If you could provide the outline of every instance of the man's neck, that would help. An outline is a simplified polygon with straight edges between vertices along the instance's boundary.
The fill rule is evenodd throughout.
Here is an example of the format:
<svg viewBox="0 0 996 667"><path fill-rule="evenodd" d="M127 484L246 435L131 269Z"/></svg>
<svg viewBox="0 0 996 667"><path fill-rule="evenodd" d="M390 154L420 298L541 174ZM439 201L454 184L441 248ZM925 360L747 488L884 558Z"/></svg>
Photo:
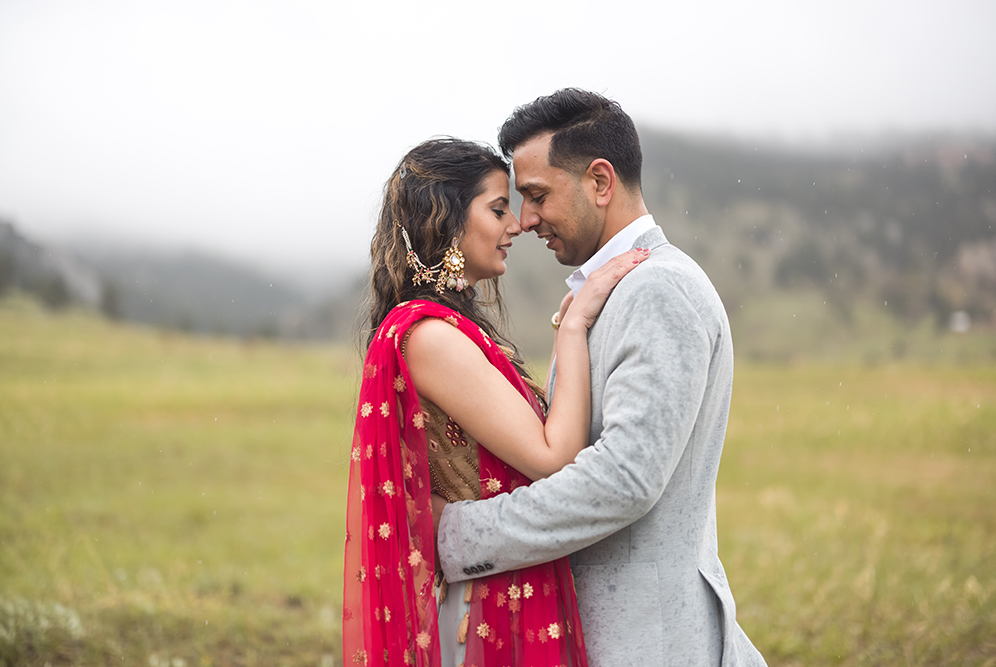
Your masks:
<svg viewBox="0 0 996 667"><path fill-rule="evenodd" d="M589 275L614 257L632 248L632 244L644 233L655 226L655 221L649 213L634 220L615 234L604 244L581 266L573 272L566 282L576 296L578 291L584 283Z"/></svg>
<svg viewBox="0 0 996 667"><path fill-rule="evenodd" d="M618 202L618 208L613 208L611 203L606 215L606 220L598 246L599 250L613 237L620 231L637 219L649 213L641 194L632 197L626 198Z"/></svg>

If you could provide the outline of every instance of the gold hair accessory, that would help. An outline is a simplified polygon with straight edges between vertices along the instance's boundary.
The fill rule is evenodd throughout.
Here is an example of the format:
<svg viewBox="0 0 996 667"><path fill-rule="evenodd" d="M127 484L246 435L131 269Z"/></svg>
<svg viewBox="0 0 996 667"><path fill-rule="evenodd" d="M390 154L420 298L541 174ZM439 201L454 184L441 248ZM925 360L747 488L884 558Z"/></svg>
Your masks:
<svg viewBox="0 0 996 667"><path fill-rule="evenodd" d="M444 294L444 289L452 289L459 292L463 290L468 284L463 274L465 263L464 255L457 246L459 241L454 237L450 247L446 252L442 261L431 267L427 267L419 258L413 249L407 232L399 222L395 221L396 226L400 228L407 250L406 262L408 266L414 271L413 284L417 285L435 282L435 291L440 294Z"/></svg>

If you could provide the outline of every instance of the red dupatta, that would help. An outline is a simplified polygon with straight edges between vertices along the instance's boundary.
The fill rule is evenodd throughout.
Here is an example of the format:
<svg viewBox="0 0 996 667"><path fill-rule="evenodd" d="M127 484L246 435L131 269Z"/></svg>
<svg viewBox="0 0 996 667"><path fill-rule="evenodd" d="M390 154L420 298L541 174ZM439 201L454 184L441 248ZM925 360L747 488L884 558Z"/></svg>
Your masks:
<svg viewBox="0 0 996 667"><path fill-rule="evenodd" d="M406 333L416 321L428 317L444 319L469 337L543 418L539 402L502 351L477 325L451 309L429 301L410 301L393 308L381 325L366 356L351 454L344 571L343 638L344 663L374 666L417 665L421 667L440 667L440 655L434 580L435 549L430 498L431 493L423 413L400 346ZM465 667L586 667L587 663L571 572L567 558L474 580L471 594ZM530 483L529 479L491 454L481 442L478 451L482 500ZM463 593L464 586L453 586L450 595Z"/></svg>

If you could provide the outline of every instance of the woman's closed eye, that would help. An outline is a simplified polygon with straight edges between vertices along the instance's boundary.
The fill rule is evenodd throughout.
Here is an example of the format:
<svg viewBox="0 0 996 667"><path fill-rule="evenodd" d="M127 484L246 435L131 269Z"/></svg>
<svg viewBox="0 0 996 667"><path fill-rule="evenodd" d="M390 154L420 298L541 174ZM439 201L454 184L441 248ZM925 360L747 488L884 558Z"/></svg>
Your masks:
<svg viewBox="0 0 996 667"><path fill-rule="evenodd" d="M496 216L496 217L500 219L505 216L507 212L503 209L492 209Z"/></svg>

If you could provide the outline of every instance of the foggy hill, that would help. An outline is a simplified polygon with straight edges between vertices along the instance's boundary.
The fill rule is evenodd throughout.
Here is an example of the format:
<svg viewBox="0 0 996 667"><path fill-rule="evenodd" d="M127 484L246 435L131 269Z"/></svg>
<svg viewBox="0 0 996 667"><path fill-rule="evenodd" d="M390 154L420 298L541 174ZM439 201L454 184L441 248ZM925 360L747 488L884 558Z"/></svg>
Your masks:
<svg viewBox="0 0 996 667"><path fill-rule="evenodd" d="M72 246L73 253L95 268L102 278L105 292L104 307L109 313L122 319L182 330L218 334L276 336L282 334L289 318L308 303L306 295L286 280L241 263L195 251L158 251L150 249L76 244Z"/></svg>
<svg viewBox="0 0 996 667"><path fill-rule="evenodd" d="M25 237L9 222L0 220L0 296L11 290L20 290L34 295L47 305L54 308L60 308L75 302L92 307L99 305L102 294L102 284L99 276L93 268L80 261L70 253L38 244Z"/></svg>
<svg viewBox="0 0 996 667"><path fill-rule="evenodd" d="M271 275L249 265L193 251L167 251L106 243L78 242L58 246L46 245L27 239L11 223L0 221L0 295L11 290L19 290L33 295L50 307L58 308L73 304L100 310L110 318L193 332L245 336L331 337L334 333L329 316L320 322L306 326L301 323L309 320L314 298L288 279Z"/></svg>

